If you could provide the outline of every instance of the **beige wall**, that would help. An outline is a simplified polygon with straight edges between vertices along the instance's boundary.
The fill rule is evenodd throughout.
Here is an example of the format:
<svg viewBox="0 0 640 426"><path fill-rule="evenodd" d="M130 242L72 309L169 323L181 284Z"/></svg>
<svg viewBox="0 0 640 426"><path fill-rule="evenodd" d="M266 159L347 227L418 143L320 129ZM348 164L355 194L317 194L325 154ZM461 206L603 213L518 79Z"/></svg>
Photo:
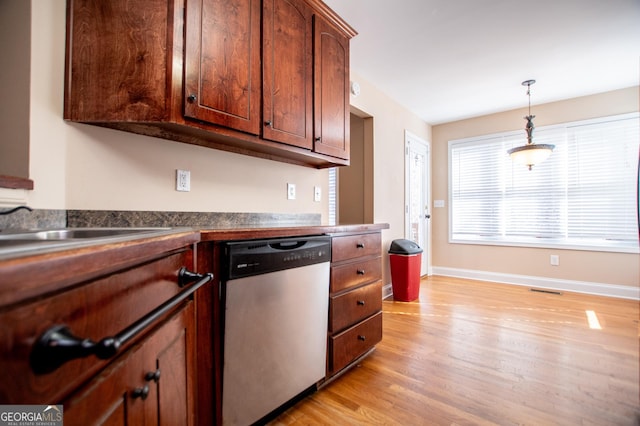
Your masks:
<svg viewBox="0 0 640 426"><path fill-rule="evenodd" d="M351 114L350 121L350 166L338 168L338 224L348 224L365 223L365 162L364 119Z"/></svg>
<svg viewBox="0 0 640 426"><path fill-rule="evenodd" d="M0 5L0 57L3 65L0 69L0 92L2 96L0 103L0 175L5 175L25 178L29 178L29 120L29 79L30 59L28 54L30 39L30 2L22 0L1 0Z"/></svg>
<svg viewBox="0 0 640 426"><path fill-rule="evenodd" d="M383 232L383 283L387 284L391 282L388 269L389 265L387 251L392 240L401 238L405 238L404 231L404 149L405 129L427 141L431 141L431 127L418 117L374 87L362 77L352 72L351 80L359 83L362 91L358 97L351 97L351 106L362 112L362 116L372 117L373 127L373 222L390 224L390 229Z"/></svg>
<svg viewBox="0 0 640 426"><path fill-rule="evenodd" d="M446 200L445 208L432 209L432 259L434 268L453 268L542 277L557 279L638 287L640 281L640 255L629 254L551 249L522 248L457 244L449 244L448 239L448 141L486 134L524 129L526 108L501 113L439 125L433 127L432 172L433 199ZM638 86L612 92L541 105L533 105L532 112L536 115L535 124L541 126L638 111L639 95ZM560 266L551 266L549 258L552 253L560 256Z"/></svg>
<svg viewBox="0 0 640 426"><path fill-rule="evenodd" d="M35 190L27 192L27 203L34 208L51 209L156 210L236 212L321 213L323 223L327 223L328 205L325 196L321 202L313 202L313 186L321 186L323 195L328 192L328 172L235 154L107 129L63 121L63 102L65 19L65 0L50 0L37 3L32 12L30 124L30 177L34 180ZM175 172L177 168L191 170L191 192L185 193L175 191ZM296 183L297 199L291 201L286 199L286 183Z"/></svg>

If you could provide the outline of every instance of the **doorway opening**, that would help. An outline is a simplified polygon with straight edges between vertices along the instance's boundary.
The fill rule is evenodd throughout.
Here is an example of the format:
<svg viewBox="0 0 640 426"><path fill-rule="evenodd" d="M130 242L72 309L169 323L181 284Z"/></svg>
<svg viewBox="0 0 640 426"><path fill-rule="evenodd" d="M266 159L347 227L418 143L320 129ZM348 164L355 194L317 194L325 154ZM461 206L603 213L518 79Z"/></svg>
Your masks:
<svg viewBox="0 0 640 426"><path fill-rule="evenodd" d="M329 222L333 225L372 223L374 219L373 198L373 118L365 113L352 107L350 118L350 166L333 168L330 172L329 179Z"/></svg>

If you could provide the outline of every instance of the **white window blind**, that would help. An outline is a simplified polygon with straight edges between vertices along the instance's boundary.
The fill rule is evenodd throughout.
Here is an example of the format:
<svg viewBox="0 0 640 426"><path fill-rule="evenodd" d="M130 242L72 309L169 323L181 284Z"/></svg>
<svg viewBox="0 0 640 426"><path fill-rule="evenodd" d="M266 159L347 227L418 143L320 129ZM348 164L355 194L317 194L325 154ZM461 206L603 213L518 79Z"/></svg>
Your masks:
<svg viewBox="0 0 640 426"><path fill-rule="evenodd" d="M328 194L329 213L328 214L328 225L337 225L337 170L335 167L329 169Z"/></svg>
<svg viewBox="0 0 640 426"><path fill-rule="evenodd" d="M512 163L506 150L526 143L524 131L504 133L449 142L450 180L450 238L451 242L556 247L631 252L638 252L638 174L640 135L638 113L538 128L534 132L534 143L552 143L557 146L550 158L529 171L527 167Z"/></svg>

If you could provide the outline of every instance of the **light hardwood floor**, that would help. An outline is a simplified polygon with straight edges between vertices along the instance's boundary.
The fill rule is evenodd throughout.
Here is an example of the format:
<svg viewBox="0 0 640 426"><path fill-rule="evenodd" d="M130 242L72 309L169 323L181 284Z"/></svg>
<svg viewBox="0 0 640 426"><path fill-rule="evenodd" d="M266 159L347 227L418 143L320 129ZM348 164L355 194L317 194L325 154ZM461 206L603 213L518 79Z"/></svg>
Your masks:
<svg viewBox="0 0 640 426"><path fill-rule="evenodd" d="M442 277L430 277L421 281L420 300L413 302L384 301L383 306L384 335L375 352L358 366L280 415L270 425L615 425L637 425L640 417L639 364L639 303L634 301L568 293L557 295L533 292L524 287ZM590 329L585 311L594 311L602 329Z"/></svg>

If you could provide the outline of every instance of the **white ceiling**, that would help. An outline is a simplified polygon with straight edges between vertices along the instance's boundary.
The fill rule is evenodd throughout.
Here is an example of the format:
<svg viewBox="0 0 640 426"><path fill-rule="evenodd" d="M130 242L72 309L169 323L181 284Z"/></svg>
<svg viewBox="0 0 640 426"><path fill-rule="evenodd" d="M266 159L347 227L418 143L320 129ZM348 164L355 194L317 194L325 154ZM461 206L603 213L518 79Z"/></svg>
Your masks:
<svg viewBox="0 0 640 426"><path fill-rule="evenodd" d="M323 0L359 33L351 42L351 70L432 125L527 106L526 88L520 84L525 80L534 79L538 82L531 89L532 110L538 104L638 85L640 80L640 0Z"/></svg>

